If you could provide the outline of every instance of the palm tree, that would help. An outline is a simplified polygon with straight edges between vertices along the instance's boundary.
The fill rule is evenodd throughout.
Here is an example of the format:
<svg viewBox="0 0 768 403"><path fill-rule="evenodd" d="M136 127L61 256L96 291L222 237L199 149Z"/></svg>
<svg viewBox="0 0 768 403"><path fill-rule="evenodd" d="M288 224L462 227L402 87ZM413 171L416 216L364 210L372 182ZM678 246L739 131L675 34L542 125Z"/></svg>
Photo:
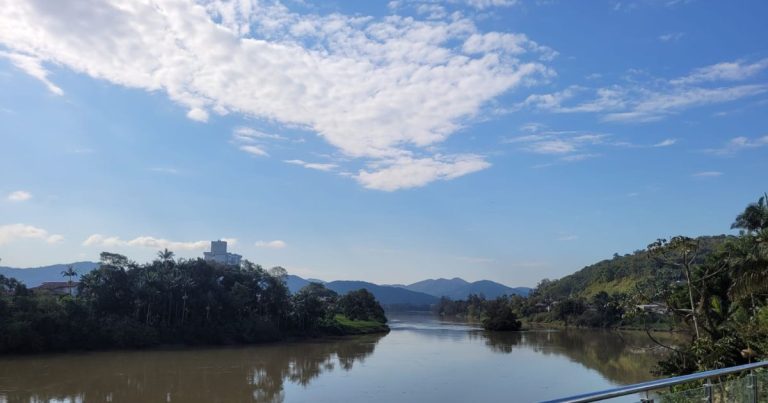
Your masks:
<svg viewBox="0 0 768 403"><path fill-rule="evenodd" d="M171 251L166 248L163 250L158 252L158 256L160 260L166 263L172 262L175 254Z"/></svg>
<svg viewBox="0 0 768 403"><path fill-rule="evenodd" d="M730 258L729 262L733 272L734 281L729 292L733 298L744 298L749 297L752 301L754 311L754 295L768 290L768 194L764 194L758 201L747 206L743 212L737 216L731 228L737 228L743 231L743 236L728 245Z"/></svg>
<svg viewBox="0 0 768 403"><path fill-rule="evenodd" d="M68 277L68 287L70 296L72 296L72 278L78 276L78 274L74 269L72 265L68 265L67 270L61 272L61 273L64 277Z"/></svg>

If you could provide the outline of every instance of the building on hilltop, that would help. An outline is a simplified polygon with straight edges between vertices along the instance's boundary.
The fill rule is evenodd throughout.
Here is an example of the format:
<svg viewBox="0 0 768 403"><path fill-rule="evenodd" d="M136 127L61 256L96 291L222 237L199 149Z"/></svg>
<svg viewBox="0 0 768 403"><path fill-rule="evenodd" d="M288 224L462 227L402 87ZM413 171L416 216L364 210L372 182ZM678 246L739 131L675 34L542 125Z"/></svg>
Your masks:
<svg viewBox="0 0 768 403"><path fill-rule="evenodd" d="M211 248L210 252L204 252L204 258L207 262L228 265L239 265L242 258L242 255L227 252L227 242L219 240L220 241L211 241Z"/></svg>
<svg viewBox="0 0 768 403"><path fill-rule="evenodd" d="M77 295L79 282L43 282L42 284L36 287L31 288L32 291L40 293L45 293L59 295Z"/></svg>

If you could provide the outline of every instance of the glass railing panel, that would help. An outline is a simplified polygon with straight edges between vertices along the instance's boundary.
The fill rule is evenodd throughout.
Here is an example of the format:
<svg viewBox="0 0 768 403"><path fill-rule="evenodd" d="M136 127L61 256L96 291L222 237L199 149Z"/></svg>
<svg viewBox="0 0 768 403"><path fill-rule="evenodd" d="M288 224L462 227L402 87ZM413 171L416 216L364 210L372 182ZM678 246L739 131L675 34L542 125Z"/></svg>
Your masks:
<svg viewBox="0 0 768 403"><path fill-rule="evenodd" d="M665 392L659 392L653 402L670 403L684 403L701 402L706 401L706 389L702 386L695 386L693 387L684 385L685 390L677 386L674 390Z"/></svg>

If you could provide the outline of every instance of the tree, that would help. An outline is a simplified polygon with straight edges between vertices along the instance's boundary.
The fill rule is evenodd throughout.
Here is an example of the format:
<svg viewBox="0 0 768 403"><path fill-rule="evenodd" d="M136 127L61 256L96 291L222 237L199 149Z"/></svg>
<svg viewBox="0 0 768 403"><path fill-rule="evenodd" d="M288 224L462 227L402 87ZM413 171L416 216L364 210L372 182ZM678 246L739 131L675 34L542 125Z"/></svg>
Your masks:
<svg viewBox="0 0 768 403"><path fill-rule="evenodd" d="M694 292L693 275L694 265L698 257L699 245L698 241L688 237L682 236L671 237L669 241L661 238L654 242L648 245L647 249L650 256L656 260L661 266L669 266L682 271L685 276L690 310L690 314L695 332L696 338L700 337L697 314L694 302Z"/></svg>
<svg viewBox="0 0 768 403"><path fill-rule="evenodd" d="M521 322L517 318L515 313L506 297L499 297L495 299L487 301L485 305L485 314L481 324L485 330L496 331L518 331L521 327Z"/></svg>
<svg viewBox="0 0 768 403"><path fill-rule="evenodd" d="M730 266L733 272L734 282L730 292L731 296L737 299L749 297L754 310L754 294L762 293L768 290L768 194L764 194L757 202L746 207L744 211L737 216L730 228L739 228L743 235L726 246L730 251Z"/></svg>
<svg viewBox="0 0 768 403"><path fill-rule="evenodd" d="M78 276L78 274L74 269L72 265L68 265L67 270L60 272L63 276L68 278L68 287L70 296L72 296L72 278Z"/></svg>
<svg viewBox="0 0 768 403"><path fill-rule="evenodd" d="M572 317L580 315L586 310L586 306L581 300L570 298L563 300L558 302L554 307L554 313L556 318L564 321L566 328L569 324L569 321Z"/></svg>
<svg viewBox="0 0 768 403"><path fill-rule="evenodd" d="M348 318L354 320L367 320L385 323L387 320L383 309L379 303L372 294L366 289L358 289L360 290L350 292L340 298L339 305L343 314Z"/></svg>
<svg viewBox="0 0 768 403"><path fill-rule="evenodd" d="M303 288L292 297L292 304L295 320L301 330L313 330L317 328L324 319L329 320L331 313L331 308L336 302L338 296L336 292L326 288L324 284L312 282Z"/></svg>

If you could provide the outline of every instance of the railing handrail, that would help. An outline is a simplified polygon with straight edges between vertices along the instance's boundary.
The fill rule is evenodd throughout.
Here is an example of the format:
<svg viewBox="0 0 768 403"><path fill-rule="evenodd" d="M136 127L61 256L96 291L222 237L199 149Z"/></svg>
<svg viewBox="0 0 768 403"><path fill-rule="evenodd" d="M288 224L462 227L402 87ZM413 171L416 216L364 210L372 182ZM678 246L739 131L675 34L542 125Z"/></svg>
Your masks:
<svg viewBox="0 0 768 403"><path fill-rule="evenodd" d="M757 368L768 367L768 361L762 361L760 362L725 368L706 371L675 377L650 381L594 392L569 397L546 401L541 403L583 403L599 401L663 388L694 381L756 369Z"/></svg>

